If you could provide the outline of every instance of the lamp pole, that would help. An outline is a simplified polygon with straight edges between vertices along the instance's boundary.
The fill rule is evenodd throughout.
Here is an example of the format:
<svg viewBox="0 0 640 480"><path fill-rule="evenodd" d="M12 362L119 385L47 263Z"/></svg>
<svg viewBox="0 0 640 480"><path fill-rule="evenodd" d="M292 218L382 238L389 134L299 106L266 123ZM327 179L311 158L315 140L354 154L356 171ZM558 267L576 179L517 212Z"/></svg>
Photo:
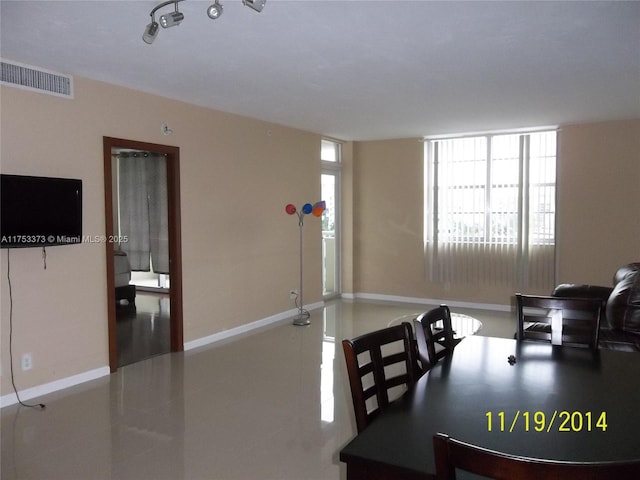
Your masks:
<svg viewBox="0 0 640 480"><path fill-rule="evenodd" d="M299 298L298 314L294 317L293 324L299 326L305 326L310 324L310 315L308 311L304 310L303 305L303 235L303 214L299 212L298 214L299 220L299 293L298 300Z"/></svg>
<svg viewBox="0 0 640 480"><path fill-rule="evenodd" d="M298 312L293 320L293 325L302 326L310 325L310 313L304 309L303 296L303 237L304 215L312 213L315 217L320 217L326 209L326 205L324 201L320 201L313 205L308 203L303 205L301 211L298 211L296 207L292 204L286 205L285 209L286 213L290 215L297 214L298 218L299 234L299 289L296 303L299 299Z"/></svg>

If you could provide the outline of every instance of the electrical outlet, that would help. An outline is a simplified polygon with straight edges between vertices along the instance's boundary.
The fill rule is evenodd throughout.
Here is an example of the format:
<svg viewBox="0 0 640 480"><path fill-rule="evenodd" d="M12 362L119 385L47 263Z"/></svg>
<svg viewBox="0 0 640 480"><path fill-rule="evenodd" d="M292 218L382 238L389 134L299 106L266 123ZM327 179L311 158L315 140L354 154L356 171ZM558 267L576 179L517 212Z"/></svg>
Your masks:
<svg viewBox="0 0 640 480"><path fill-rule="evenodd" d="M289 293L290 297L292 300L297 298L298 297L298 293L297 289L291 289Z"/></svg>
<svg viewBox="0 0 640 480"><path fill-rule="evenodd" d="M22 357L22 370L30 370L32 367L32 357L31 353L24 353Z"/></svg>

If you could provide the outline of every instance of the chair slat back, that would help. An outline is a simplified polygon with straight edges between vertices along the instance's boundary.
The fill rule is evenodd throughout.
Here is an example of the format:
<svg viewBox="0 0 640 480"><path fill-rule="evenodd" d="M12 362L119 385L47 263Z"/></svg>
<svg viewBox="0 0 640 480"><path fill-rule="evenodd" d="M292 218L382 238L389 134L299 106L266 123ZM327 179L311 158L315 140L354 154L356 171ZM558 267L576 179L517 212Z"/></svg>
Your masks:
<svg viewBox="0 0 640 480"><path fill-rule="evenodd" d="M518 293L516 296L517 327L517 340L529 339L547 341L555 345L585 345L594 349L598 348L601 303L598 299L576 298L569 298L546 296L523 295Z"/></svg>
<svg viewBox="0 0 640 480"><path fill-rule="evenodd" d="M454 338L454 332L452 326L450 310L445 304L430 310L418 316L414 321L414 327L417 341L418 355L423 371L427 370L437 363L440 359L450 354L459 340Z"/></svg>
<svg viewBox="0 0 640 480"><path fill-rule="evenodd" d="M380 412L386 409L392 400L389 394L390 390L403 386L410 389L415 383L419 375L415 342L410 324L404 321L402 324L389 327L362 335L351 340L347 339L342 342L352 396L358 432L362 432ZM365 377L369 381L370 385L365 385ZM370 408L366 403L375 404Z"/></svg>

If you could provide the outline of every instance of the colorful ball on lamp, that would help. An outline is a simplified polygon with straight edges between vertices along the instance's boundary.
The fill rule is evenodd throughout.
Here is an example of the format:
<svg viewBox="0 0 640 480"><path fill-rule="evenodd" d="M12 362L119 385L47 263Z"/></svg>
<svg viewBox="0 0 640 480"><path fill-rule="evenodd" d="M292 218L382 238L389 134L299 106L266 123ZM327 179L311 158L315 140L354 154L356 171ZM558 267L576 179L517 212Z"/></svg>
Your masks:
<svg viewBox="0 0 640 480"><path fill-rule="evenodd" d="M321 201L316 203L313 207L312 214L317 217L323 216L322 215L326 208L326 205L324 201Z"/></svg>
<svg viewBox="0 0 640 480"><path fill-rule="evenodd" d="M296 213L297 211L296 207L292 204L287 204L285 208L287 214L292 215Z"/></svg>
<svg viewBox="0 0 640 480"><path fill-rule="evenodd" d="M313 207L310 203L306 203L302 208L302 210L303 214L307 214L312 213L313 209Z"/></svg>

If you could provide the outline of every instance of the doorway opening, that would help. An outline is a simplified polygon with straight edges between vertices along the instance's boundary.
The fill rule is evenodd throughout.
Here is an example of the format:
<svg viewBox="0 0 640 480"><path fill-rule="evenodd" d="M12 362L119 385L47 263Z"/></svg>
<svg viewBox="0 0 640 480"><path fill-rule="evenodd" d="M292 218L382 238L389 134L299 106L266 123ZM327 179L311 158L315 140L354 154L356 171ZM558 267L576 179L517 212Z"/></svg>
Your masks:
<svg viewBox="0 0 640 480"><path fill-rule="evenodd" d="M179 171L179 147L103 137L104 163L107 282L109 349L109 362L111 371L115 372L120 366L158 353L183 351L182 288ZM118 167L124 165L129 169L135 162L124 163L128 158L120 159L124 152L135 158L139 155L154 155L162 161L154 162L155 174L161 180L149 183L163 186L164 208L156 212L151 211L144 214L159 217L165 226L160 233L151 233L151 247L140 247L142 242L136 234L136 245L127 245L130 240L127 227L122 226L128 222L134 226L140 219L121 218L122 209L118 202L123 201L128 209L132 207L120 198L119 189L123 184L122 179L133 181L134 175L128 171L118 172ZM155 258L156 273L170 277L161 289L146 289L131 282L132 270L150 270ZM150 190L141 194L143 198L150 198L158 194ZM131 188L132 193L138 195L138 188ZM128 276L123 282L122 275Z"/></svg>

